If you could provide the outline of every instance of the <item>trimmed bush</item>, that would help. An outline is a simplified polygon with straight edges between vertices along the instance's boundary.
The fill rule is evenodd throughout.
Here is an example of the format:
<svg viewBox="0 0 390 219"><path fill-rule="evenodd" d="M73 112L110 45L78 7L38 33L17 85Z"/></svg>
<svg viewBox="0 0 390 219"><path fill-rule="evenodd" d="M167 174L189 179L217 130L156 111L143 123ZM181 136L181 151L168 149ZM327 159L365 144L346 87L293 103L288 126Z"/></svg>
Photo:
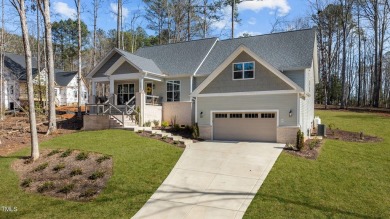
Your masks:
<svg viewBox="0 0 390 219"><path fill-rule="evenodd" d="M76 156L76 160L80 161L88 159L89 156L87 152L81 152Z"/></svg>
<svg viewBox="0 0 390 219"><path fill-rule="evenodd" d="M112 159L111 158L111 157L107 155L103 155L105 156L102 156L97 159L96 158L96 162L100 164L101 163L106 160Z"/></svg>
<svg viewBox="0 0 390 219"><path fill-rule="evenodd" d="M77 169L73 169L70 174L71 177L78 175L82 175L83 173L81 168L75 168Z"/></svg>
<svg viewBox="0 0 390 219"><path fill-rule="evenodd" d="M35 172L41 171L47 168L48 167L48 163L47 162L42 164L41 164L34 169Z"/></svg>
<svg viewBox="0 0 390 219"><path fill-rule="evenodd" d="M60 153L61 151L57 149L53 150L47 155L50 156Z"/></svg>
<svg viewBox="0 0 390 219"><path fill-rule="evenodd" d="M67 149L66 151L62 153L60 157L64 158L69 156L69 154L70 156L73 151L72 149Z"/></svg>
<svg viewBox="0 0 390 219"><path fill-rule="evenodd" d="M300 150L304 147L304 133L300 130L298 130L296 140L296 147L299 151Z"/></svg>
<svg viewBox="0 0 390 219"><path fill-rule="evenodd" d="M67 194L71 192L73 189L75 185L73 184L69 184L64 186L57 192Z"/></svg>
<svg viewBox="0 0 390 219"><path fill-rule="evenodd" d="M144 123L144 126L147 127L151 127L151 123L153 122L150 121L148 121Z"/></svg>
<svg viewBox="0 0 390 219"><path fill-rule="evenodd" d="M65 164L61 163L59 164L57 164L53 169L53 171L58 172L63 169L65 168Z"/></svg>
<svg viewBox="0 0 390 219"><path fill-rule="evenodd" d="M195 123L192 128L192 138L197 139L199 138L199 130L198 123Z"/></svg>
<svg viewBox="0 0 390 219"><path fill-rule="evenodd" d="M93 180L95 180L99 178L103 178L104 176L104 172L100 171L95 171L97 172L91 173L93 174L89 176L88 179Z"/></svg>
<svg viewBox="0 0 390 219"><path fill-rule="evenodd" d="M166 129L169 125L170 124L166 121L164 121L161 123L161 127L164 129Z"/></svg>
<svg viewBox="0 0 390 219"><path fill-rule="evenodd" d="M48 181L46 182L37 188L37 191L40 193L42 193L46 191L54 189L54 183L50 181Z"/></svg>
<svg viewBox="0 0 390 219"><path fill-rule="evenodd" d="M155 127L158 127L159 125L159 120L153 120L153 123Z"/></svg>

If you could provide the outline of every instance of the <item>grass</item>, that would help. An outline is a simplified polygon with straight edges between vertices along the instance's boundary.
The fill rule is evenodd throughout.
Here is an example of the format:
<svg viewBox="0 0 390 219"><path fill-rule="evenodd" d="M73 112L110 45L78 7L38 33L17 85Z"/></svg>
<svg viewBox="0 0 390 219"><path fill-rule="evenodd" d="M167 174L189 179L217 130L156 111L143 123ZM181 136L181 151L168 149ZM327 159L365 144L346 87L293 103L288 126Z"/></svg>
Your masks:
<svg viewBox="0 0 390 219"><path fill-rule="evenodd" d="M141 208L167 176L182 153L182 149L157 140L141 137L134 133L122 130L103 130L105 131L81 132L61 136L40 144L40 148L61 149L75 149L105 154L112 157L114 164L113 174L106 187L97 198L89 202L82 202L66 201L37 194L23 192L16 174L10 168L11 163L21 156L28 156L31 150L27 148L7 157L0 157L0 206L15 206L19 211L11 213L0 211L0 218L130 218ZM97 192L92 190L83 195L88 196Z"/></svg>
<svg viewBox="0 0 390 219"><path fill-rule="evenodd" d="M335 128L357 132L364 131L365 134L373 135L383 138L384 142L374 143L353 143L327 139L317 160L308 160L285 153L282 153L249 207L244 218L390 218L390 165L390 118L367 113L361 113L334 111L316 111L324 124L334 124Z"/></svg>

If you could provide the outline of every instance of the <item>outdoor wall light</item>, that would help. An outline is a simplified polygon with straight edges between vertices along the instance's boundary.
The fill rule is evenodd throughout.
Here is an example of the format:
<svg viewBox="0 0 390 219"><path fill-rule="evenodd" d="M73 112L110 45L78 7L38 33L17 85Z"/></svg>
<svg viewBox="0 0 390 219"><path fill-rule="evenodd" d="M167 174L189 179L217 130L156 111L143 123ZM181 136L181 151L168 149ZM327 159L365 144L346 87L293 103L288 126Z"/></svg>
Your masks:
<svg viewBox="0 0 390 219"><path fill-rule="evenodd" d="M289 117L292 117L292 109L290 109L289 113Z"/></svg>
<svg viewBox="0 0 390 219"><path fill-rule="evenodd" d="M200 118L203 118L203 112L200 112Z"/></svg>

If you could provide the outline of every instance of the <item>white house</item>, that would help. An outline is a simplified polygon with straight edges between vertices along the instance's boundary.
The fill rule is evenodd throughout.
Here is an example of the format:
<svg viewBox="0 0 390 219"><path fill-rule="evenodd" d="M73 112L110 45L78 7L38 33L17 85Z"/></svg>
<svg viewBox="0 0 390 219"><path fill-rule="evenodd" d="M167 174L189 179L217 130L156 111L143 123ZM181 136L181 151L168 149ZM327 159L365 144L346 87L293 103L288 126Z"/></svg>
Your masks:
<svg viewBox="0 0 390 219"><path fill-rule="evenodd" d="M56 104L60 106L67 105L77 105L78 101L78 83L77 78L78 80L77 72L73 71L73 72L64 71L60 70L56 70L55 73L55 86ZM84 80L82 78L81 83L81 104L89 103L88 102L88 89Z"/></svg>

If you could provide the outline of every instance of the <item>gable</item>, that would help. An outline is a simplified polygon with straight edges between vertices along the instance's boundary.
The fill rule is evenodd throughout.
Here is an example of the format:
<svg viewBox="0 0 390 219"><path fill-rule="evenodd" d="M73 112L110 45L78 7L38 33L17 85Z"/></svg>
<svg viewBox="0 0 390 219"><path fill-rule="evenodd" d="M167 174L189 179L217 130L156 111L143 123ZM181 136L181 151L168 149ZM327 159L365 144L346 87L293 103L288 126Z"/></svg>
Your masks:
<svg viewBox="0 0 390 219"><path fill-rule="evenodd" d="M263 65L250 56L247 52L243 51L231 62L222 70L220 74L203 89L201 93L203 94L210 93L218 93L241 92L261 91L280 90L293 90L293 88ZM252 61L255 63L255 79L239 80L233 80L233 63L244 62L249 62Z"/></svg>
<svg viewBox="0 0 390 219"><path fill-rule="evenodd" d="M101 77L106 77L106 75L104 75L107 70L122 56L116 52L115 52L113 56L99 68L96 72L92 77L94 78Z"/></svg>
<svg viewBox="0 0 390 219"><path fill-rule="evenodd" d="M132 65L127 62L125 62L121 64L112 74L113 75L124 74L133 73L137 73L140 71Z"/></svg>

